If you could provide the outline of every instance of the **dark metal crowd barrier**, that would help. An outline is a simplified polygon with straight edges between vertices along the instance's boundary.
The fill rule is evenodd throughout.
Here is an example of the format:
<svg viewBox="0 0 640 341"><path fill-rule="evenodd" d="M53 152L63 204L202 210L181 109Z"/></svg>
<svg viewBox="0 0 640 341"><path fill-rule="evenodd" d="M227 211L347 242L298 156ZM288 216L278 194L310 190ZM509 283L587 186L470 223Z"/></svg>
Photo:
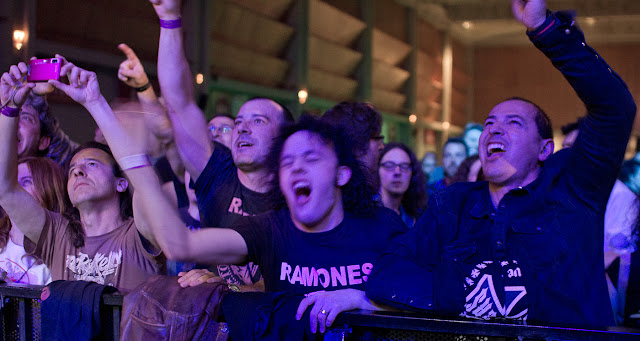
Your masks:
<svg viewBox="0 0 640 341"><path fill-rule="evenodd" d="M325 341L343 340L384 341L408 340L417 341L501 341L526 340L640 340L640 330L618 327L612 327L605 329L586 329L483 322L460 319L440 318L435 315L427 315L407 313L385 312L355 311L340 314L331 330L326 333ZM0 340L41 340L40 297L43 286L15 284L0 284L1 313ZM109 339L118 340L123 296L117 293L103 295L104 309L102 313L102 332Z"/></svg>
<svg viewBox="0 0 640 341"><path fill-rule="evenodd" d="M41 317L40 312L41 304L40 297L43 286L29 285L9 283L2 283L0 286L0 302L1 306L0 311L1 316L0 323L0 340L14 341L42 340L41 333ZM120 332L120 321L123 295L116 293L114 294L104 294L103 299L104 307L102 313L102 334L108 339L118 340Z"/></svg>
<svg viewBox="0 0 640 341"><path fill-rule="evenodd" d="M340 314L334 323L334 327L330 340L361 340L392 341L401 340L424 341L495 341L530 340L631 340L640 341L640 329L633 329L621 327L611 327L604 329L587 329L526 325L497 322L485 322L462 319L441 318L436 315L388 312L355 311Z"/></svg>

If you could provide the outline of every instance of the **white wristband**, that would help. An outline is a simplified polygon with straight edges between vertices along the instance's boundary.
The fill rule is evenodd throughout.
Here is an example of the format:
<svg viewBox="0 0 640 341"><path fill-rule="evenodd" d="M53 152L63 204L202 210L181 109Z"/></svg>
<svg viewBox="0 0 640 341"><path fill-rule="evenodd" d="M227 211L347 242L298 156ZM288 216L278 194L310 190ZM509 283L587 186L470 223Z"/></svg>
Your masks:
<svg viewBox="0 0 640 341"><path fill-rule="evenodd" d="M151 166L151 163L148 156L145 154L136 154L123 157L118 160L118 163L123 171L144 167Z"/></svg>

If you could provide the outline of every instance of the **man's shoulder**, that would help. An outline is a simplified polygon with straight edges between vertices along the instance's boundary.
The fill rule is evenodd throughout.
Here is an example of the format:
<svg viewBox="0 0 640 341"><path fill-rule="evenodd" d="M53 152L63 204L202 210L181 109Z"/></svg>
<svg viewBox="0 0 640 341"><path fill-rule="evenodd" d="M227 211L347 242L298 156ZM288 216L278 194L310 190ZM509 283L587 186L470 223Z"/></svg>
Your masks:
<svg viewBox="0 0 640 341"><path fill-rule="evenodd" d="M226 147L216 142L215 143L215 147L205 167L200 175L195 182L195 188L201 188L207 184L210 184L214 182L226 182L232 179L237 179L237 168L233 161L230 150Z"/></svg>

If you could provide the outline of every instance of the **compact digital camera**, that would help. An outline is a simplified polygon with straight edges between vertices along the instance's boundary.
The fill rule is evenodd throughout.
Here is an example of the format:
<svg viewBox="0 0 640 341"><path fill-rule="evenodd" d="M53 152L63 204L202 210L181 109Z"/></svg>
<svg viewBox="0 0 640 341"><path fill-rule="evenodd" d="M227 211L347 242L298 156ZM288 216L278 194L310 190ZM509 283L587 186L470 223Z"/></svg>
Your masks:
<svg viewBox="0 0 640 341"><path fill-rule="evenodd" d="M45 82L51 79L59 80L61 67L62 63L61 59L57 58L50 58L46 59L36 59L30 60L27 76L27 82Z"/></svg>

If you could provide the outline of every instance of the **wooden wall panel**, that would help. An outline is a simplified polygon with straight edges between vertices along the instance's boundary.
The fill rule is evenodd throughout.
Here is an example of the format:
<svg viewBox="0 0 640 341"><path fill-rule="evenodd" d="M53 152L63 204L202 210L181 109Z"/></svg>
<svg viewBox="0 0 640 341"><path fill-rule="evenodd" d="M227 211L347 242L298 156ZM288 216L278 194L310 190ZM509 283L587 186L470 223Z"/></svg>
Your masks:
<svg viewBox="0 0 640 341"><path fill-rule="evenodd" d="M375 13L374 26L389 35L402 41L406 42L408 38L407 27L407 8L394 1L376 1L374 13Z"/></svg>
<svg viewBox="0 0 640 341"><path fill-rule="evenodd" d="M309 63L312 68L329 72L338 75L348 77L354 73L358 64L362 58L362 54L345 47L339 45L314 36L311 36L309 42Z"/></svg>
<svg viewBox="0 0 640 341"><path fill-rule="evenodd" d="M282 55L284 50L293 34L293 28L276 20L263 16L246 8L230 2L224 1L216 1L212 3L209 16L211 24L211 36L218 41L226 41L233 45L241 47L274 57Z"/></svg>
<svg viewBox="0 0 640 341"><path fill-rule="evenodd" d="M563 125L574 121L578 117L584 115L584 106L567 82L542 53L532 46L513 47L475 48L474 53L474 121L482 122L492 107L505 98L513 96L519 96L527 98L539 104L551 117L554 126L557 130ZM594 46L613 69L617 71L628 86L636 101L640 100L640 64L636 62L640 52L640 44L611 44ZM637 132L640 127L638 117L634 126Z"/></svg>
<svg viewBox="0 0 640 341"><path fill-rule="evenodd" d="M265 16L277 20L281 19L286 12L289 8L293 0L229 0L231 1L256 12L260 13Z"/></svg>
<svg viewBox="0 0 640 341"><path fill-rule="evenodd" d="M340 11L339 9L319 0L310 0L310 20L309 27L311 33L326 40L345 46L350 46L359 36L364 29L366 25L355 16Z"/></svg>
<svg viewBox="0 0 640 341"><path fill-rule="evenodd" d="M331 6L336 8L345 13L356 18L361 18L361 9L359 0L322 0L322 2L326 3Z"/></svg>

